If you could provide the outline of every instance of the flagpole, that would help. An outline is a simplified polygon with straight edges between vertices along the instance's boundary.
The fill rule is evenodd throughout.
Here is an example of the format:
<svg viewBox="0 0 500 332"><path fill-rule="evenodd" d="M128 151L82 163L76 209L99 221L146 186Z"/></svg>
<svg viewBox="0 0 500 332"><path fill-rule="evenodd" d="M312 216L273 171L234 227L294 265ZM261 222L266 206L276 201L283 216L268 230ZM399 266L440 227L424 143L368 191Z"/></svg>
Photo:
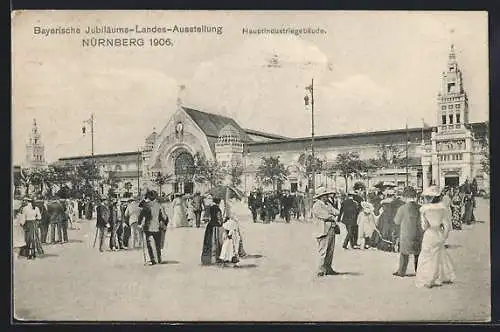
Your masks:
<svg viewBox="0 0 500 332"><path fill-rule="evenodd" d="M422 119L422 123L421 136L421 140L423 144L424 142L424 132L425 122L423 118Z"/></svg>
<svg viewBox="0 0 500 332"><path fill-rule="evenodd" d="M315 175L316 177L315 160L314 139L314 78L312 78L311 85L311 141L312 167L312 179L311 183L312 187L312 194L314 198L315 192Z"/></svg>
<svg viewBox="0 0 500 332"><path fill-rule="evenodd" d="M409 176L408 172L409 172L408 149L408 138L409 140L408 133L408 125L406 122L406 185L408 188L409 180Z"/></svg>

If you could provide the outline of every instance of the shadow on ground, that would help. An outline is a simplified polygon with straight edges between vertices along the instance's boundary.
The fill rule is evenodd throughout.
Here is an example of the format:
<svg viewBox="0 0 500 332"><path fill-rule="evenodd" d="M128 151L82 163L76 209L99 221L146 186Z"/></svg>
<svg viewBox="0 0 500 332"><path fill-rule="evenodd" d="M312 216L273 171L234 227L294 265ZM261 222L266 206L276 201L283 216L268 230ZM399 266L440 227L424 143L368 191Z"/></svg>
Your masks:
<svg viewBox="0 0 500 332"><path fill-rule="evenodd" d="M243 257L241 257L241 259L245 259L260 258L264 257L263 255L259 254L249 254Z"/></svg>
<svg viewBox="0 0 500 332"><path fill-rule="evenodd" d="M163 261L159 264L162 265L178 264L180 264L180 262L175 260L165 260L167 261Z"/></svg>
<svg viewBox="0 0 500 332"><path fill-rule="evenodd" d="M256 264L242 264L238 266L238 269L244 269L255 268L259 266Z"/></svg>
<svg viewBox="0 0 500 332"><path fill-rule="evenodd" d="M342 276L342 275L349 276L362 276L363 274L364 273L356 272L337 272L337 275Z"/></svg>

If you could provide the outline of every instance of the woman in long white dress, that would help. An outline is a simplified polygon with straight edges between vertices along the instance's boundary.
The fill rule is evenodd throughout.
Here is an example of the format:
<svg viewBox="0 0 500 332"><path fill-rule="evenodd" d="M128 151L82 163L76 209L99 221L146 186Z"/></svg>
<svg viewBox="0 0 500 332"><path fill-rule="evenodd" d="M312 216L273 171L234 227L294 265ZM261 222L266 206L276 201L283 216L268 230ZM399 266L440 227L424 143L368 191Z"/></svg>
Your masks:
<svg viewBox="0 0 500 332"><path fill-rule="evenodd" d="M188 226L186 215L186 209L184 200L180 194L176 194L176 196L172 203L172 221L175 227L184 227Z"/></svg>
<svg viewBox="0 0 500 332"><path fill-rule="evenodd" d="M440 192L436 186L431 186L421 194L423 195L425 204L420 209L422 228L424 231L420 256L419 255L416 277L416 286L429 288L442 285L444 283L450 283L454 282L456 278L455 271L452 261L445 247L445 243L452 228L449 209L440 200Z"/></svg>
<svg viewBox="0 0 500 332"><path fill-rule="evenodd" d="M21 211L23 207L22 201L18 200L14 200L13 208L14 212L12 222L13 220L12 229L12 235L13 233L12 244L13 248L16 254L18 253L20 248L25 245L25 234L24 229L22 225L23 224Z"/></svg>

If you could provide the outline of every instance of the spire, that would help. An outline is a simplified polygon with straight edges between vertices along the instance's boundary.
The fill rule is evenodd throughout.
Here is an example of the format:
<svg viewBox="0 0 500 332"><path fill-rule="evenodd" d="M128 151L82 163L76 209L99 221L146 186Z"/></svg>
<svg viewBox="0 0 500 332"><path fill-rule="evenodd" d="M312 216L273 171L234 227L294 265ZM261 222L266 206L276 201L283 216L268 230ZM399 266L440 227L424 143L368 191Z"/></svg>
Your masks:
<svg viewBox="0 0 500 332"><path fill-rule="evenodd" d="M182 107L183 103L182 97L183 97L184 92L186 88L187 87L183 84L182 83L179 87L178 91L177 100L177 104L178 108Z"/></svg>
<svg viewBox="0 0 500 332"><path fill-rule="evenodd" d="M449 56L449 63L452 64L456 63L456 56L455 51L454 44L451 44Z"/></svg>

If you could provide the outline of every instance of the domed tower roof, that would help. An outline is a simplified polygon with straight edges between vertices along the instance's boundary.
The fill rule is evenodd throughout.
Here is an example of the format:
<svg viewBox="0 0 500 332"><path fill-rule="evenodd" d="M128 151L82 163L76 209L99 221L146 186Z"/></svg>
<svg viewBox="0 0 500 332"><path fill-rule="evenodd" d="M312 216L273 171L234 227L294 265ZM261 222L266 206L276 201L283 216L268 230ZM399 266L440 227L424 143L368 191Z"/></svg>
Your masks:
<svg viewBox="0 0 500 332"><path fill-rule="evenodd" d="M219 133L219 137L230 136L240 138L240 131L230 124L227 124L221 129Z"/></svg>
<svg viewBox="0 0 500 332"><path fill-rule="evenodd" d="M218 142L221 143L240 143L241 141L241 136L240 131L230 124L227 124L220 130L219 135Z"/></svg>

